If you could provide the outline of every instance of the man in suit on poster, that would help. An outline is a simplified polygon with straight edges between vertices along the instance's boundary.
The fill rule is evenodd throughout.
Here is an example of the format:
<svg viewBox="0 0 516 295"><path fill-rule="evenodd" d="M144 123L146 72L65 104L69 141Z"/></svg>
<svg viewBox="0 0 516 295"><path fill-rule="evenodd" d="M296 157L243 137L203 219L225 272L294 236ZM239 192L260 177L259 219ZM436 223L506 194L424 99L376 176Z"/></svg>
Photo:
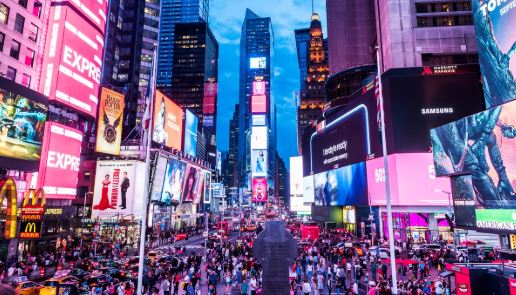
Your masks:
<svg viewBox="0 0 516 295"><path fill-rule="evenodd" d="M121 189L122 203L120 207L120 209L126 209L126 195L127 191L130 186L130 182L127 176L127 172L124 172L123 175L123 180L121 185Z"/></svg>

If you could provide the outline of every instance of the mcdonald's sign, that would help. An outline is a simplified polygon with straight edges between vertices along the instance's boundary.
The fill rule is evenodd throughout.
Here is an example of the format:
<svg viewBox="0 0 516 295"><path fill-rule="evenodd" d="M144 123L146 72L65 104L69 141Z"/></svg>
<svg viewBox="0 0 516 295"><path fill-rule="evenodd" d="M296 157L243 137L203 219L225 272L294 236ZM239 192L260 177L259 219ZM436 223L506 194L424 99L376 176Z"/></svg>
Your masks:
<svg viewBox="0 0 516 295"><path fill-rule="evenodd" d="M21 225L19 237L21 239L37 239L41 237L41 221L26 221L22 220Z"/></svg>
<svg viewBox="0 0 516 295"><path fill-rule="evenodd" d="M6 212L6 217L4 235L4 239L11 239L16 237L17 213L17 191L15 182L12 178L8 178L0 181L0 207L1 207L5 198L7 203Z"/></svg>
<svg viewBox="0 0 516 295"><path fill-rule="evenodd" d="M26 192L23 200L21 212L22 216L22 220L41 220L41 216L45 213L46 198L44 190L40 188L36 190L30 189ZM39 205L38 203L39 200Z"/></svg>

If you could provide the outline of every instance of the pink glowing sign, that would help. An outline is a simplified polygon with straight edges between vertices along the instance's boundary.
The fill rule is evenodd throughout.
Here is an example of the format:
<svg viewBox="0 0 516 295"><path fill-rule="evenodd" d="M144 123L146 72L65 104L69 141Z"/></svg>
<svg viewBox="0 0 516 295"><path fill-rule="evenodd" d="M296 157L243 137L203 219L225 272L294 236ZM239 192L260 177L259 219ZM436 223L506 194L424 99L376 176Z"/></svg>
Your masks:
<svg viewBox="0 0 516 295"><path fill-rule="evenodd" d="M265 95L266 88L265 85L265 81L254 81L253 84L253 90L252 94L255 95Z"/></svg>
<svg viewBox="0 0 516 295"><path fill-rule="evenodd" d="M267 200L267 179L265 178L253 178L252 181L252 201L255 202L266 202Z"/></svg>
<svg viewBox="0 0 516 295"><path fill-rule="evenodd" d="M450 182L448 178L436 178L433 162L432 153L412 153L410 154L396 154L388 156L391 197L392 205L407 206L448 206L450 201L448 195L451 191ZM377 158L366 162L367 170L367 179L370 205L379 206L386 204L385 171L383 158Z"/></svg>
<svg viewBox="0 0 516 295"><path fill-rule="evenodd" d="M43 187L47 198L54 199L74 199L76 195L77 181L79 169L83 133L67 126L52 122L47 122L45 126L45 132L38 177L38 187Z"/></svg>
<svg viewBox="0 0 516 295"><path fill-rule="evenodd" d="M251 96L251 113L264 113L267 111L267 107L266 96L264 95L255 95Z"/></svg>

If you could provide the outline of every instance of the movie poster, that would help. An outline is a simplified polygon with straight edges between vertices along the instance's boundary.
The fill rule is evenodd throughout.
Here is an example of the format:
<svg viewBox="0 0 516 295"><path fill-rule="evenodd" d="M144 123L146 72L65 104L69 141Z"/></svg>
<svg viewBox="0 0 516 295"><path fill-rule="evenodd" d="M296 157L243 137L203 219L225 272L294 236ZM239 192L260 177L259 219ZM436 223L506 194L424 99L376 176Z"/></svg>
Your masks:
<svg viewBox="0 0 516 295"><path fill-rule="evenodd" d="M122 135L122 130L124 106L124 95L109 89L102 87L101 98L99 106L99 112L97 128L96 145L96 152L114 155L119 155Z"/></svg>
<svg viewBox="0 0 516 295"><path fill-rule="evenodd" d="M173 201L177 202L181 202L181 197L183 181L185 176L186 170L186 163L174 158L170 158L168 162L166 170L165 178L163 182L163 186L161 192L161 200L159 201L169 204Z"/></svg>
<svg viewBox="0 0 516 295"><path fill-rule="evenodd" d="M193 202L196 200L198 191L197 192L197 187L199 176L201 170L191 165L187 165L186 175L185 177L182 196L183 202Z"/></svg>
<svg viewBox="0 0 516 295"><path fill-rule="evenodd" d="M156 95L154 103L154 120L153 139L156 143L161 144L181 151L182 147L183 111L182 109L169 98L159 91L156 91Z"/></svg>
<svg viewBox="0 0 516 295"><path fill-rule="evenodd" d="M267 178L253 178L252 181L252 201L255 202L266 202L267 200Z"/></svg>
<svg viewBox="0 0 516 295"><path fill-rule="evenodd" d="M364 205L368 203L367 192L366 169L365 163L363 162L316 174L314 178L315 205L322 206L331 206L336 205L340 206L349 205Z"/></svg>
<svg viewBox="0 0 516 295"><path fill-rule="evenodd" d="M266 177L267 175L267 150L252 150L251 153L251 162L252 176L255 177Z"/></svg>
<svg viewBox="0 0 516 295"><path fill-rule="evenodd" d="M195 204L199 204L203 198L205 177L205 174L203 170L199 170L197 184L196 183L197 190L196 195L194 201Z"/></svg>

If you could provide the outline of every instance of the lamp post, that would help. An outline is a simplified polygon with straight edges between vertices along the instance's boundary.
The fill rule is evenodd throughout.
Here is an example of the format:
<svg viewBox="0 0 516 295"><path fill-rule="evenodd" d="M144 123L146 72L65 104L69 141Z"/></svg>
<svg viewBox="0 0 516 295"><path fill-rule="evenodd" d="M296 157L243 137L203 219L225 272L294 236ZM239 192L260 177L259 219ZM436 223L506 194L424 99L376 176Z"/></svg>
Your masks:
<svg viewBox="0 0 516 295"><path fill-rule="evenodd" d="M84 223L84 221L86 217L86 203L87 197L89 194L93 195L93 193L91 192L87 192L86 194L85 192L83 206L82 216L81 225L82 223L81 231L80 246L80 250L82 250L83 242Z"/></svg>

